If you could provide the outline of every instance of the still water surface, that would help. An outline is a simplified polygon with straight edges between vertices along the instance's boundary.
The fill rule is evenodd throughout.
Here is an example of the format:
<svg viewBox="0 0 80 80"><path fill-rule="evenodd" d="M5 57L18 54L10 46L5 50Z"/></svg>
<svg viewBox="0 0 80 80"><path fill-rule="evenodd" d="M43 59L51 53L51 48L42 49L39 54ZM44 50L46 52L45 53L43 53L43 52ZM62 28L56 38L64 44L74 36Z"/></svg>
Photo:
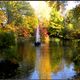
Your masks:
<svg viewBox="0 0 80 80"><path fill-rule="evenodd" d="M29 41L25 41L27 42L21 42L17 44L17 48L16 50L17 54L16 57L18 54L19 58L19 61L18 59L19 66L16 72L15 76L10 77L10 78L25 79L25 80L32 79L47 79L45 80L50 79L70 79L76 75L78 73L80 73L80 45L79 47L80 42L72 41L61 41L57 43L58 42L53 41L49 43L45 43L43 44L39 47L35 47L33 43Z"/></svg>

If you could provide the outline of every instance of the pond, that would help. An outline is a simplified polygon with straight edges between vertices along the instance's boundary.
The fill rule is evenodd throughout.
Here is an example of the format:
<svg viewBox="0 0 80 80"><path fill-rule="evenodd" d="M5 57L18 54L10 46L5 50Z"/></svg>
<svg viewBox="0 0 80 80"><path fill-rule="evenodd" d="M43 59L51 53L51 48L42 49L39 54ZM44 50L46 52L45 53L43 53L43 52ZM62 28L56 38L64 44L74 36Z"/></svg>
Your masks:
<svg viewBox="0 0 80 80"><path fill-rule="evenodd" d="M9 49L5 50L3 48L3 52L6 52L2 54L0 51L0 61L4 60L2 59L4 58L12 60L12 62L17 62L15 67L14 68L9 65L6 65L10 68L8 69L4 64L3 67L0 67L1 68L0 71L1 71L0 76L1 79L20 79L24 80L33 79L47 79L45 80L50 79L71 79L76 78L77 74L79 79L80 77L79 78L80 70L80 42L75 40L71 41L67 41L61 40L58 42L57 43L55 39L52 41L49 42L51 43L42 43L41 46L37 47L35 47L33 42L29 41L22 41L18 42L18 43L14 49L14 50ZM12 68L14 70L9 70ZM0 66L2 65L0 62ZM15 57L15 61L14 59ZM12 66L14 66L13 64ZM3 70L4 69L6 70Z"/></svg>

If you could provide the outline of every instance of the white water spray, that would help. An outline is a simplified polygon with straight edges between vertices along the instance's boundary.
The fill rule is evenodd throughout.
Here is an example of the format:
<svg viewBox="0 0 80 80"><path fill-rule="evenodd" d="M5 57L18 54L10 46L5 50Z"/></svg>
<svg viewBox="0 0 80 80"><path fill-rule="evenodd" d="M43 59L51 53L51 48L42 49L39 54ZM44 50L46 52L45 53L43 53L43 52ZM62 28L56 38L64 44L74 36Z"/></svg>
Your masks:
<svg viewBox="0 0 80 80"><path fill-rule="evenodd" d="M36 43L39 42L40 42L40 32L39 27L38 25L36 32Z"/></svg>

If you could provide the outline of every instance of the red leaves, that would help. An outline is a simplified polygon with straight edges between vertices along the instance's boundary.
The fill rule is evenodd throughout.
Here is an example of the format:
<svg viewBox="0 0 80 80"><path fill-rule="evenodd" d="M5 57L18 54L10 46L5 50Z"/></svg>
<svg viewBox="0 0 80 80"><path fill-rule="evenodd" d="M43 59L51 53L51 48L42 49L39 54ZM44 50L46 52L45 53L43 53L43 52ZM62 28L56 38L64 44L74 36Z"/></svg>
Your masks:
<svg viewBox="0 0 80 80"><path fill-rule="evenodd" d="M41 36L43 37L47 37L48 36L47 32L48 33L46 28L40 28Z"/></svg>
<svg viewBox="0 0 80 80"><path fill-rule="evenodd" d="M29 30L27 28L23 27L21 27L20 29L19 27L18 34L20 36L25 37L29 37L30 33L29 35Z"/></svg>

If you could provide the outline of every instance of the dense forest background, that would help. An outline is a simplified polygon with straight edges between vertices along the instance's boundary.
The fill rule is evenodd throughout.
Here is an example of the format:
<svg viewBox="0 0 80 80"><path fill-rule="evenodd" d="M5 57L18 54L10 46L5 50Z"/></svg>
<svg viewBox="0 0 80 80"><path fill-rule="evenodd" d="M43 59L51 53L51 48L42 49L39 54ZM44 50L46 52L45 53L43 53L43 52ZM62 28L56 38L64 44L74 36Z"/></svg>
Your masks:
<svg viewBox="0 0 80 80"><path fill-rule="evenodd" d="M67 11L65 15L63 15L65 10L65 6L67 5L67 1L45 1L48 6L49 6L51 10L50 14L50 18L48 21L46 18L42 18L42 19L40 22L38 17L35 13L35 11L32 7L29 2L21 1L0 1L0 36L1 36L5 35L6 38L6 34L7 35L11 36L13 32L14 37L19 38L19 37L23 37L27 38L34 37L34 33L37 26L40 25L41 27L41 36L44 40L44 38L47 34L49 37L50 38L57 37L61 39L67 39L65 40L74 39L79 39L80 37L80 4L75 7L76 8L71 9L68 11ZM77 0L76 2L78 2ZM11 38L13 38L12 36Z"/></svg>

